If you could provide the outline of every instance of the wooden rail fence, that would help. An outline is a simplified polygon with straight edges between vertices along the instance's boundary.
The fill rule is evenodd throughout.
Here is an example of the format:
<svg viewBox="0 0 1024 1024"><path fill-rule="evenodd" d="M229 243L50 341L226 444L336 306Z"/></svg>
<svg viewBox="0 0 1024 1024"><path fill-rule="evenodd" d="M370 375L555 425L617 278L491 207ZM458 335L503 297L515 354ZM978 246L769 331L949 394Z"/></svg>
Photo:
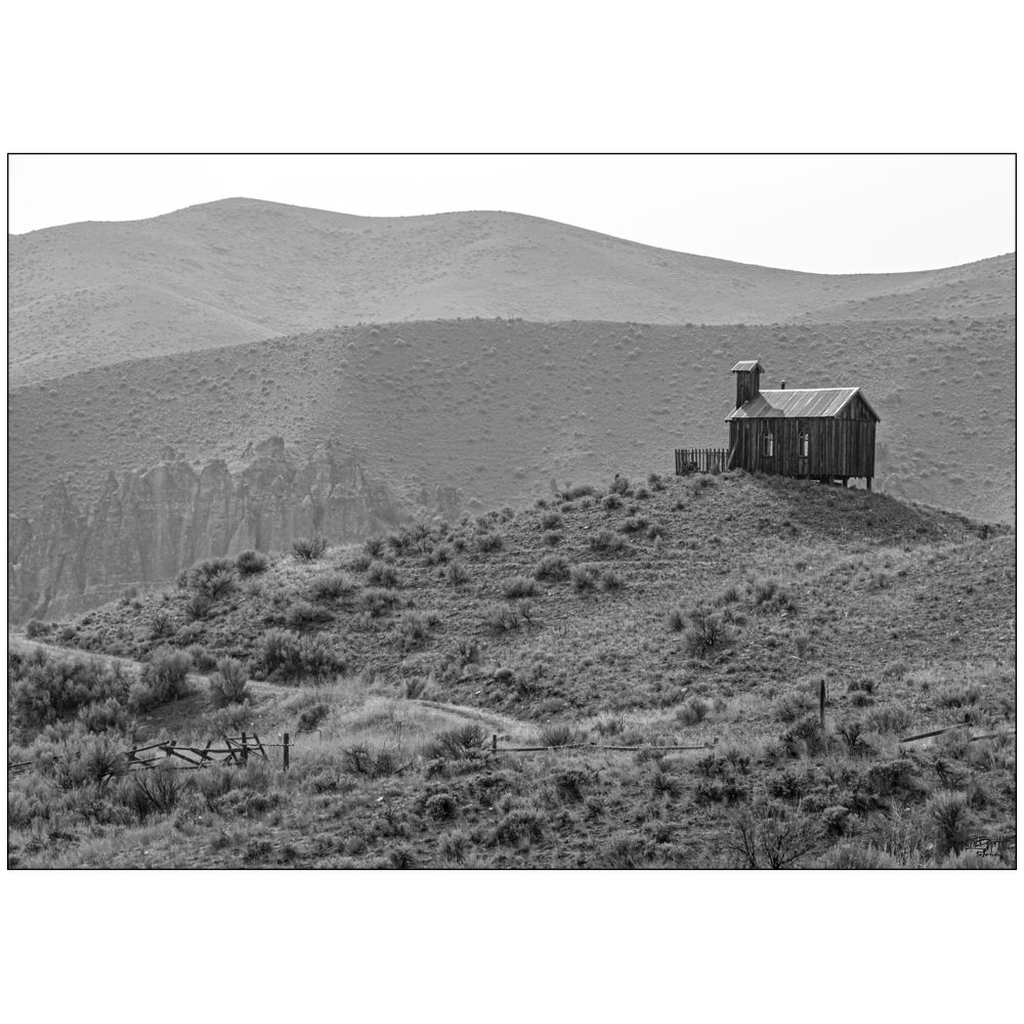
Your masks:
<svg viewBox="0 0 1024 1024"><path fill-rule="evenodd" d="M586 750L595 752L602 751L635 751L646 750L679 751L710 750L716 748L718 741L717 737L705 743L694 745L615 745L588 743L563 744L552 746L498 747L498 734L492 734L490 750L494 753L502 753L506 752L525 753L548 751Z"/></svg>
<svg viewBox="0 0 1024 1024"><path fill-rule="evenodd" d="M688 475L694 473L712 473L725 471L728 464L729 450L724 448L690 448L675 450L675 475Z"/></svg>
<svg viewBox="0 0 1024 1024"><path fill-rule="evenodd" d="M282 766L287 771L290 763L290 735L284 732L281 744L263 742L255 732L251 733L242 732L238 737L221 736L217 742L222 745L215 746L212 739L203 747L179 745L175 739L166 740L144 746L135 746L123 752L125 772L153 769L159 765L170 762L175 770L194 770L211 766L243 766L248 764L250 757L270 761L266 748L280 748L282 752ZM8 763L8 772L18 773L31 767L35 761Z"/></svg>

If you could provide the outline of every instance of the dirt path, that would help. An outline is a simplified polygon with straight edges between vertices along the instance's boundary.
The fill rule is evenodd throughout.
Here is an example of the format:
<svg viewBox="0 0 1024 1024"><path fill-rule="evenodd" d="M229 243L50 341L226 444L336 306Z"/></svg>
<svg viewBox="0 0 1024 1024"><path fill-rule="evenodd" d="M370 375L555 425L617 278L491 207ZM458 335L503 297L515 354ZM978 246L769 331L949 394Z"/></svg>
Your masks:
<svg viewBox="0 0 1024 1024"><path fill-rule="evenodd" d="M125 657L86 651L28 639L23 634L8 632L8 651L25 655L37 648L56 658L80 658L86 660L95 659L110 665L116 664L134 678L138 677L143 667L143 663ZM428 708L481 724L493 732L512 735L528 728L527 724L516 719L476 708L429 700L414 699L407 703ZM288 698L299 692L297 687L249 679L246 686L256 696ZM208 677L195 673L189 673L188 678L194 689L208 684Z"/></svg>

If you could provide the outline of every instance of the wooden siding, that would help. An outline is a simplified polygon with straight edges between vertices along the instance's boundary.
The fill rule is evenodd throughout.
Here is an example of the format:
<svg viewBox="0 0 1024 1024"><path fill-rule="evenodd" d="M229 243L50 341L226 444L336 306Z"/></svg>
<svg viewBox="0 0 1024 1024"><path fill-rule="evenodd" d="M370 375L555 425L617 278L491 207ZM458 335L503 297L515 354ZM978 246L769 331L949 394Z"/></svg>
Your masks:
<svg viewBox="0 0 1024 1024"><path fill-rule="evenodd" d="M771 474L805 477L874 477L875 423L871 418L795 418L775 417L734 420L729 423L730 467ZM806 458L800 456L800 434L807 432L810 452ZM773 454L766 455L764 437L769 431L773 436Z"/></svg>

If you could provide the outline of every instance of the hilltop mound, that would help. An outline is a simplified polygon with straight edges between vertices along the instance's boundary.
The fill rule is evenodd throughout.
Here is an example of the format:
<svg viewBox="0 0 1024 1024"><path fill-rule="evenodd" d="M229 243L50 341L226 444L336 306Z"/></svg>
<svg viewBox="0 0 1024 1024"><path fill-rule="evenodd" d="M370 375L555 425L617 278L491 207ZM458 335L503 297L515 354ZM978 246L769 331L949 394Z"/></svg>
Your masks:
<svg viewBox="0 0 1024 1024"><path fill-rule="evenodd" d="M892 659L1010 658L1014 643L1012 558L1013 539L965 518L904 504L882 495L782 480L760 480L741 473L636 485L620 478L609 495L581 486L541 508L407 527L367 543L364 554L348 548L310 562L280 555L251 585L233 586L202 615L190 611L191 585L106 606L57 630L64 640L83 648L144 658L165 642L201 645L215 654L255 660L267 630L284 629L320 638L349 672L371 670L397 679L411 671L431 678L436 698L528 715L650 707L671 679L682 685L689 671L719 679L789 678L793 654L806 671L876 675ZM665 624L672 609L699 607L741 611L750 619L735 629L737 643L696 653ZM536 676L533 689L497 671L510 666L516 680ZM475 642L479 660L464 653Z"/></svg>
<svg viewBox="0 0 1024 1024"><path fill-rule="evenodd" d="M32 384L95 367L161 354L216 348L343 324L496 316L545 321L578 319L678 323L780 323L789 321L1003 315L1013 312L1015 257L1011 254L951 269L887 275L819 275L761 267L665 250L534 217L502 212L468 212L397 218L367 218L246 199L228 199L137 222L80 223L9 237L9 385Z"/></svg>

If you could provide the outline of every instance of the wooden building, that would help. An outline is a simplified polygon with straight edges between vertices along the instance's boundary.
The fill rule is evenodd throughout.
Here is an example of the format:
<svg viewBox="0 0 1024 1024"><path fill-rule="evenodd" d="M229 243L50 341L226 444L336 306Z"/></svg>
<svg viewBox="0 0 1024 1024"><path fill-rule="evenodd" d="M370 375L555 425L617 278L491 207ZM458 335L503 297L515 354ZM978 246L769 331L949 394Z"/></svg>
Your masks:
<svg viewBox="0 0 1024 1024"><path fill-rule="evenodd" d="M736 376L736 404L726 420L729 426L728 468L740 468L748 471L817 479L829 482L840 479L845 486L851 478L864 478L869 491L874 473L876 424L881 420L858 388L787 389L784 380L780 389L761 390L760 381L764 368L758 360L738 362L731 370Z"/></svg>

